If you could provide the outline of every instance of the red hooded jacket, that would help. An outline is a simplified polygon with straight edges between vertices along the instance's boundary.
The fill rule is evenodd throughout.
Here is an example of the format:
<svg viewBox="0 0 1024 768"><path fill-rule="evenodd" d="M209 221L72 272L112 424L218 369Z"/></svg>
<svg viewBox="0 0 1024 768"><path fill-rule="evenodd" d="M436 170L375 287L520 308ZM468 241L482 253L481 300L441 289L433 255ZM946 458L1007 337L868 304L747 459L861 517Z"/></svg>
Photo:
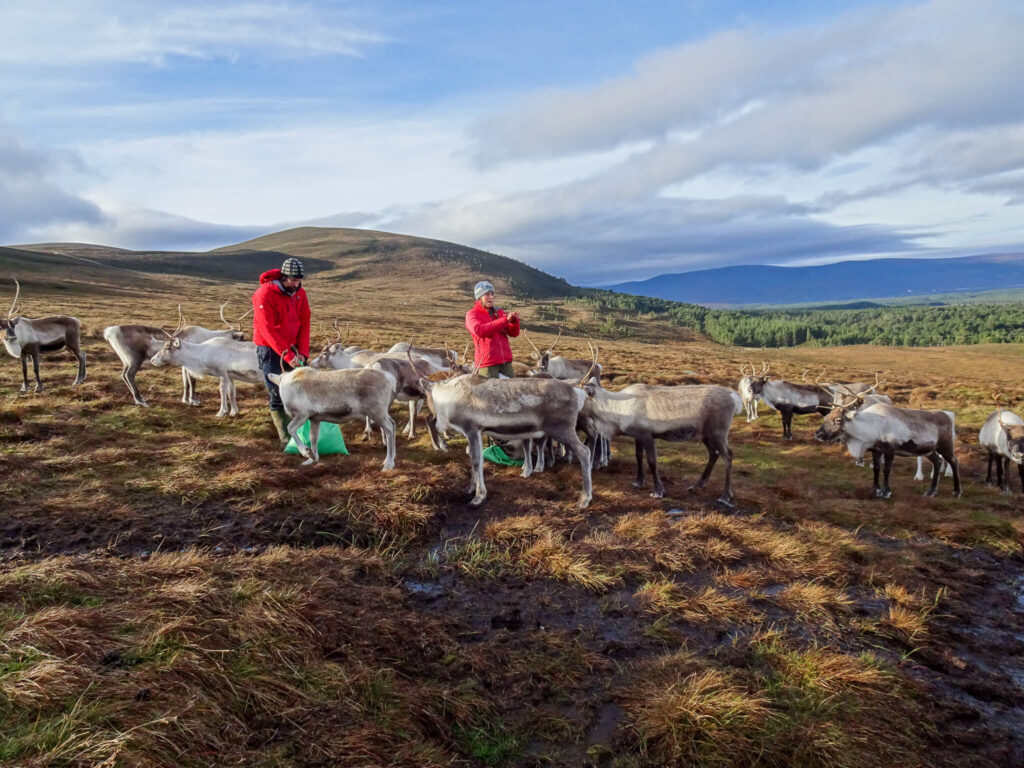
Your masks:
<svg viewBox="0 0 1024 768"><path fill-rule="evenodd" d="M253 342L257 345L269 347L282 356L285 362L291 364L295 357L293 345L304 358L309 357L311 313L305 289L300 287L291 297L284 293L277 281L283 277L279 268L265 271L260 277L260 286L253 295Z"/></svg>
<svg viewBox="0 0 1024 768"><path fill-rule="evenodd" d="M498 309L494 318L478 300L466 314L465 324L472 336L475 350L475 364L480 368L512 362L513 358L508 337L517 337L520 332L519 318L512 320L508 318L504 310Z"/></svg>

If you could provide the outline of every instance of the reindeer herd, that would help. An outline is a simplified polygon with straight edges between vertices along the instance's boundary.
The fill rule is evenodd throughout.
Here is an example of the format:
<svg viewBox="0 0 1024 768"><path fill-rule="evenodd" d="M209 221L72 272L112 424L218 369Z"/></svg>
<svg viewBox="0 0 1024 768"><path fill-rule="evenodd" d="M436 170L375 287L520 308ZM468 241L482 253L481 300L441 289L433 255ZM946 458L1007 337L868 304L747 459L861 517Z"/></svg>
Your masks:
<svg viewBox="0 0 1024 768"><path fill-rule="evenodd" d="M719 458L724 463L725 485L717 501L730 507L733 454L728 441L733 418L744 411L748 422L757 419L759 402L781 414L784 439L792 439L792 416L817 413L824 418L814 437L822 442L842 442L859 464L871 453L874 497L889 498L894 456L918 456L918 480L925 458L933 465L927 496L935 496L943 468L953 479L955 497L962 493L955 449L955 416L951 411L899 408L873 384L809 382L805 371L802 383L771 378L767 364L742 366L737 391L718 385L655 386L635 383L615 392L602 387L598 347L591 345L591 359L572 359L552 354L561 335L543 352L527 337L534 366L516 363L516 378L487 379L463 363L469 347L460 355L447 347L425 348L402 342L383 352L347 344L336 320L332 323L336 336L307 366L270 377L278 385L290 420L289 431L307 464L318 461L317 441L320 423L362 419L368 436L379 429L386 450L383 471L396 468L396 425L389 412L394 401L409 403L409 420L403 431L411 440L422 403L427 403L426 424L434 450L448 451L446 439L453 430L467 438L473 506L486 500L482 453L484 435L521 450L524 478L561 459L578 462L583 482L577 506L585 509L592 500L592 471L609 465L611 439L620 435L634 439L637 471L634 487L645 488L645 461L653 484L652 497L662 498L665 489L658 468L656 440L702 442L708 453L707 465L691 490L705 486ZM181 367L184 404L199 406L196 379L217 378L220 391L219 417L237 416L236 383L262 386L264 379L257 362L255 345L244 338L242 318L230 323L219 307L224 330L188 325L179 305L176 329L140 325L108 326L102 334L122 362L122 377L136 405L148 407L134 379L143 363ZM31 319L16 314L21 286L16 282L15 299L0 327L8 354L22 361L23 392L29 391L27 360L32 357L37 393L43 389L39 373L39 353L69 349L79 361L74 386L86 379L86 357L80 346L80 321L68 315ZM988 454L987 484L994 482L1009 493L1009 464L1017 464L1024 493L1024 419L1002 408L996 396L996 408L980 430L979 441ZM298 428L310 422L310 443L303 441Z"/></svg>

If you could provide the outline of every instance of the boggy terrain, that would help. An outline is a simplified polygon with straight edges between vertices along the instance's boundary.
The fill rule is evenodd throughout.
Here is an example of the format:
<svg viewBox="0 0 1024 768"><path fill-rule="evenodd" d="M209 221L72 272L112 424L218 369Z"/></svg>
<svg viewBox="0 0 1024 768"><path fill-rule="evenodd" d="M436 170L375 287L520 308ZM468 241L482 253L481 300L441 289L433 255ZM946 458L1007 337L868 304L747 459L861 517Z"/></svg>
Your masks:
<svg viewBox="0 0 1024 768"><path fill-rule="evenodd" d="M328 457L312 468L275 449L260 389L239 386L240 418L216 420L216 387L201 381L202 408L181 405L177 371L144 367L137 379L152 408L133 407L101 329L116 321L174 324L179 301L190 321L216 326L217 303L230 298L229 317L244 312L252 285L156 276L136 291L128 274L114 299L88 288L48 293L42 280L23 293L26 315L72 312L82 318L90 378L75 391L73 359L64 353L43 360L44 393L19 394L20 365L5 357L0 369L0 765L253 766L663 766L1014 766L1024 763L1024 532L1021 497L983 486L985 460L976 438L997 390L1015 404L1024 396L1022 348L1003 346L932 349L854 348L757 351L780 376L824 368L837 380L872 380L878 371L895 403L955 410L964 496L955 500L944 477L936 499L923 499L911 459L897 460L891 501L870 500L870 470L856 467L840 448L811 440L818 417L796 417L793 442L783 442L777 413L733 424L735 510L716 507L722 467L697 495L686 491L706 461L700 445L659 444L667 497L658 501L633 488L632 443L617 440L611 469L595 473L592 508L575 510L579 471L571 464L524 480L515 469L487 465L489 499L479 511L465 505L468 462L458 438L447 455L432 451L423 429L413 443L399 437L397 471L380 473L383 447L359 441L360 424L342 427L353 455ZM430 342L463 349L465 299L455 294L361 292L309 280L316 319L339 316L356 343ZM751 351L713 345L634 317L634 339L598 340L610 388L633 382L734 384ZM517 302L538 343L549 340L538 303ZM566 336L558 348L585 357L585 339ZM514 351L525 360L530 346L518 339Z"/></svg>

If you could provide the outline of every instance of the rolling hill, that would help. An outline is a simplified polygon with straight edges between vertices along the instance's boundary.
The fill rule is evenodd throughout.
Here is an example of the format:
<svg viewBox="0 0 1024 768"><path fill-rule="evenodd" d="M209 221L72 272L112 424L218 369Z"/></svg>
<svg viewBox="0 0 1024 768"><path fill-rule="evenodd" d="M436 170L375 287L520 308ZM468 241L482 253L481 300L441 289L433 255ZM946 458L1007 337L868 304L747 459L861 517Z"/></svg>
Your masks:
<svg viewBox="0 0 1024 768"><path fill-rule="evenodd" d="M748 265L661 275L647 280L622 283L609 287L618 292L710 306L846 302L865 299L921 297L924 301L931 295L1006 289L1024 285L1024 252L945 259L880 259L865 261L848 261L813 267L783 267Z"/></svg>

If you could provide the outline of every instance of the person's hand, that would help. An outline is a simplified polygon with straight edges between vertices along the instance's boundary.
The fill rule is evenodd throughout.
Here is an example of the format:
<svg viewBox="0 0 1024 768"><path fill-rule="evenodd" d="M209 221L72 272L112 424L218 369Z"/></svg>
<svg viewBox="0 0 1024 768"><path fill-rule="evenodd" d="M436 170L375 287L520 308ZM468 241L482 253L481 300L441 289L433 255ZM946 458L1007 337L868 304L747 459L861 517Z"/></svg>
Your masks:
<svg viewBox="0 0 1024 768"><path fill-rule="evenodd" d="M519 320L519 312L517 311L512 311L508 316L510 322L514 322Z"/></svg>

